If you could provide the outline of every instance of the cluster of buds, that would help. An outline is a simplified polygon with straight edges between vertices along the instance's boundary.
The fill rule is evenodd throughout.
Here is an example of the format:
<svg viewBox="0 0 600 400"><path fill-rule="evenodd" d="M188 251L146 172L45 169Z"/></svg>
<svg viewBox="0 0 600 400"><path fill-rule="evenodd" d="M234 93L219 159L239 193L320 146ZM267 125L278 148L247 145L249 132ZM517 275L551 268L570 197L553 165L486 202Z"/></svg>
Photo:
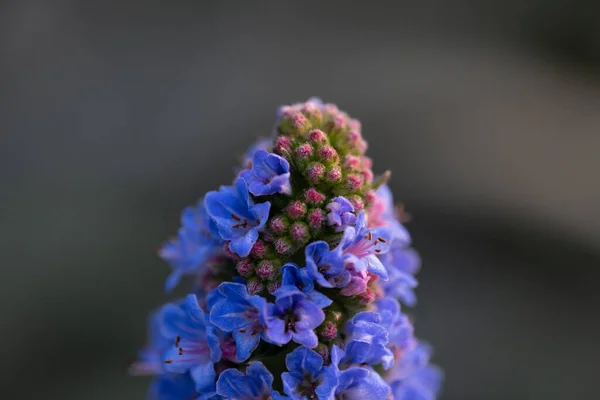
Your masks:
<svg viewBox="0 0 600 400"><path fill-rule="evenodd" d="M165 305L151 316L151 340L132 370L157 374L149 399L260 400L353 399L369 400L419 398L436 399L442 377L439 368L429 365L430 349L415 338L410 320L400 309L400 303L413 305L419 259L409 247L410 239L397 215L387 183L389 172L375 179L359 123L331 104L312 99L306 102L280 108L272 140L262 139L250 148L232 185L207 193L197 205L185 208L178 236L164 245L159 253L173 269L165 288L170 291L186 275L196 275L195 284L187 298ZM267 360L276 370L269 370L260 360Z"/></svg>

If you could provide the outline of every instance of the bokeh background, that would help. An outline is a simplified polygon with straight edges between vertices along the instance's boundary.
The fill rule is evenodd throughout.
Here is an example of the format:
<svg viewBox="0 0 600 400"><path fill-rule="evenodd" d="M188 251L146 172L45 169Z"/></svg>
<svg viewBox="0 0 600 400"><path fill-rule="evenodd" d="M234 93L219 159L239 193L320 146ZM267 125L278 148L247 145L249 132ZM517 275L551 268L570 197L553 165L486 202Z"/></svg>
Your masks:
<svg viewBox="0 0 600 400"><path fill-rule="evenodd" d="M556 0L470 2L434 0L417 2L213 2L19 0L1 3L0 20L0 242L2 257L0 287L0 390L4 399L143 399L148 379L127 377L127 367L145 338L146 312L167 299L161 290L169 269L155 255L156 247L177 229L179 211L207 191L231 180L233 165L256 135L269 135L277 106L316 96L337 104L362 121L376 171L393 170L391 187L414 218L408 227L424 260L415 315L418 335L436 345L435 361L447 371L443 399L590 399L598 397L600 274L600 28L596 2Z"/></svg>

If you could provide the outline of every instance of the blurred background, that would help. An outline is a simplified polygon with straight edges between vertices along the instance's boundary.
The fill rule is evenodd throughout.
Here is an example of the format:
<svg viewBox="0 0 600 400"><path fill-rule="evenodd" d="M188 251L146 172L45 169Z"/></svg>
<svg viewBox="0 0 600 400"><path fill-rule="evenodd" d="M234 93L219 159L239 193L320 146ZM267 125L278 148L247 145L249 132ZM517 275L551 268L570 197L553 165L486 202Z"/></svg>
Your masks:
<svg viewBox="0 0 600 400"><path fill-rule="evenodd" d="M143 399L148 379L127 377L127 366L145 340L147 312L168 298L161 291L169 268L155 256L156 247L177 229L180 210L207 191L231 180L236 160L257 135L269 135L277 106L320 96L361 120L376 171L393 170L391 188L414 218L408 227L423 258L418 306L412 310L418 335L436 345L435 362L445 369L447 378L442 399L589 399L598 397L600 274L600 13L593 1L542 0L481 2L430 0L419 2L216 2L147 2L19 0L2 2L0 15L0 245L2 249L0 375L1 398L94 399Z"/></svg>

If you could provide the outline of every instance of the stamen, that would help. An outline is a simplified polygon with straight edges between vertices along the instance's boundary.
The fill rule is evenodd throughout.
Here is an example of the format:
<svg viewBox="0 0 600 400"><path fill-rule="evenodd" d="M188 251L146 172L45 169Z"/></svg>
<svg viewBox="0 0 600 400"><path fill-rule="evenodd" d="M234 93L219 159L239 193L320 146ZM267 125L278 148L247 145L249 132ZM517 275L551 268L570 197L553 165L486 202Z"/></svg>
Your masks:
<svg viewBox="0 0 600 400"><path fill-rule="evenodd" d="M240 217L239 217L236 215L232 213L231 216L235 221L241 221Z"/></svg>

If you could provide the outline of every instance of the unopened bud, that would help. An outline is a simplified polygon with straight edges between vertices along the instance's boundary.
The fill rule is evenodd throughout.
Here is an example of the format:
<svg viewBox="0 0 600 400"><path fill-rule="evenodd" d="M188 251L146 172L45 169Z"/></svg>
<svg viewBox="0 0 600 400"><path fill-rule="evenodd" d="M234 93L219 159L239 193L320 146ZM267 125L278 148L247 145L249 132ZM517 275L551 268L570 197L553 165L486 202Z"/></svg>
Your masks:
<svg viewBox="0 0 600 400"><path fill-rule="evenodd" d="M270 281L267 285L267 290L270 292L268 293L272 293L274 292L281 287L282 283L281 277L280 277L272 281Z"/></svg>
<svg viewBox="0 0 600 400"><path fill-rule="evenodd" d="M358 213L364 209L364 202L360 196L354 195L348 198L348 199L351 203L353 206L356 213Z"/></svg>
<svg viewBox="0 0 600 400"><path fill-rule="evenodd" d="M356 296L360 304L364 306L367 306L371 304L375 301L376 297L376 296L372 289L371 288L367 288L366 290Z"/></svg>
<svg viewBox="0 0 600 400"><path fill-rule="evenodd" d="M371 169L365 169L361 171L361 174L365 182L370 183L372 182L374 177L372 172Z"/></svg>
<svg viewBox="0 0 600 400"><path fill-rule="evenodd" d="M302 110L303 114L309 119L312 124L317 126L321 124L322 118L323 117L322 112L319 106L311 101L304 103Z"/></svg>
<svg viewBox="0 0 600 400"><path fill-rule="evenodd" d="M278 136L275 142L274 147L274 152L280 155L287 154L285 153L290 153L291 149L291 141L289 137L285 136Z"/></svg>
<svg viewBox="0 0 600 400"><path fill-rule="evenodd" d="M290 218L295 220L305 215L307 211L306 205L300 201L297 200L292 202L286 207L286 212L289 217Z"/></svg>
<svg viewBox="0 0 600 400"><path fill-rule="evenodd" d="M320 204L326 200L326 196L321 193L314 188L309 188L306 192L305 198L307 203L315 205L319 205Z"/></svg>
<svg viewBox="0 0 600 400"><path fill-rule="evenodd" d="M284 238L280 238L275 241L274 246L275 244L275 249L279 254L284 255L290 254L293 250L292 244L290 243L289 239Z"/></svg>
<svg viewBox="0 0 600 400"><path fill-rule="evenodd" d="M330 162L334 161L338 158L338 154L336 150L332 147L327 145L318 150L319 155L324 162Z"/></svg>
<svg viewBox="0 0 600 400"><path fill-rule="evenodd" d="M308 136L310 141L317 144L323 144L327 142L327 136L322 130L318 129L315 129L310 131Z"/></svg>
<svg viewBox="0 0 600 400"><path fill-rule="evenodd" d="M248 259L246 258L239 261L236 266L236 269L239 274L244 277L248 277L251 276L254 271L255 267L254 264Z"/></svg>
<svg viewBox="0 0 600 400"><path fill-rule="evenodd" d="M277 234L282 234L286 232L289 226L289 222L287 218L283 215L279 215L274 217L270 221L269 225L273 232Z"/></svg>
<svg viewBox="0 0 600 400"><path fill-rule="evenodd" d="M338 333L337 328L334 323L330 321L326 321L324 326L322 327L318 333L319 335L323 340L328 341L332 340L336 338Z"/></svg>
<svg viewBox="0 0 600 400"><path fill-rule="evenodd" d="M256 258L264 258L267 253L267 247L264 241L263 241L259 239L259 240L256 241L251 250L251 255Z"/></svg>
<svg viewBox="0 0 600 400"><path fill-rule="evenodd" d="M329 348L328 346L322 343L320 343L314 350L315 352L321 356L326 366L329 362L329 357L330 353Z"/></svg>
<svg viewBox="0 0 600 400"><path fill-rule="evenodd" d="M247 286L248 292L252 295L256 294L264 290L265 287L261 280L255 277L253 277L248 280L246 284Z"/></svg>
<svg viewBox="0 0 600 400"><path fill-rule="evenodd" d="M314 229L317 229L322 227L326 220L325 212L321 209L315 209L308 214L308 218L309 226Z"/></svg>
<svg viewBox="0 0 600 400"><path fill-rule="evenodd" d="M358 170L359 167L361 163L361 159L357 156L351 155L346 155L344 159L344 167L348 169L353 171Z"/></svg>
<svg viewBox="0 0 600 400"><path fill-rule="evenodd" d="M334 166L327 170L326 175L326 179L329 183L333 183L338 182L342 179L342 174L341 170L338 166Z"/></svg>
<svg viewBox="0 0 600 400"><path fill-rule="evenodd" d="M268 279L274 275L275 271L275 267L273 263L269 260L262 260L258 265L256 269L256 275L263 279Z"/></svg>
<svg viewBox="0 0 600 400"><path fill-rule="evenodd" d="M356 191L361 188L364 182L363 178L360 176L355 174L351 174L346 177L345 185L346 184L347 189L352 192Z"/></svg>
<svg viewBox="0 0 600 400"><path fill-rule="evenodd" d="M311 145L308 143L306 143L301 145L296 148L296 154L299 159L304 160L308 159L312 154L313 150Z"/></svg>
<svg viewBox="0 0 600 400"><path fill-rule="evenodd" d="M308 167L306 171L306 175L309 182L313 184L315 184L319 182L323 176L325 172L325 168L322 163L318 163L314 162L316 163L311 163Z"/></svg>
<svg viewBox="0 0 600 400"><path fill-rule="evenodd" d="M300 222L296 222L290 226L290 236L294 242L299 244L303 244L307 242L310 237L309 233L308 228L304 223Z"/></svg>

